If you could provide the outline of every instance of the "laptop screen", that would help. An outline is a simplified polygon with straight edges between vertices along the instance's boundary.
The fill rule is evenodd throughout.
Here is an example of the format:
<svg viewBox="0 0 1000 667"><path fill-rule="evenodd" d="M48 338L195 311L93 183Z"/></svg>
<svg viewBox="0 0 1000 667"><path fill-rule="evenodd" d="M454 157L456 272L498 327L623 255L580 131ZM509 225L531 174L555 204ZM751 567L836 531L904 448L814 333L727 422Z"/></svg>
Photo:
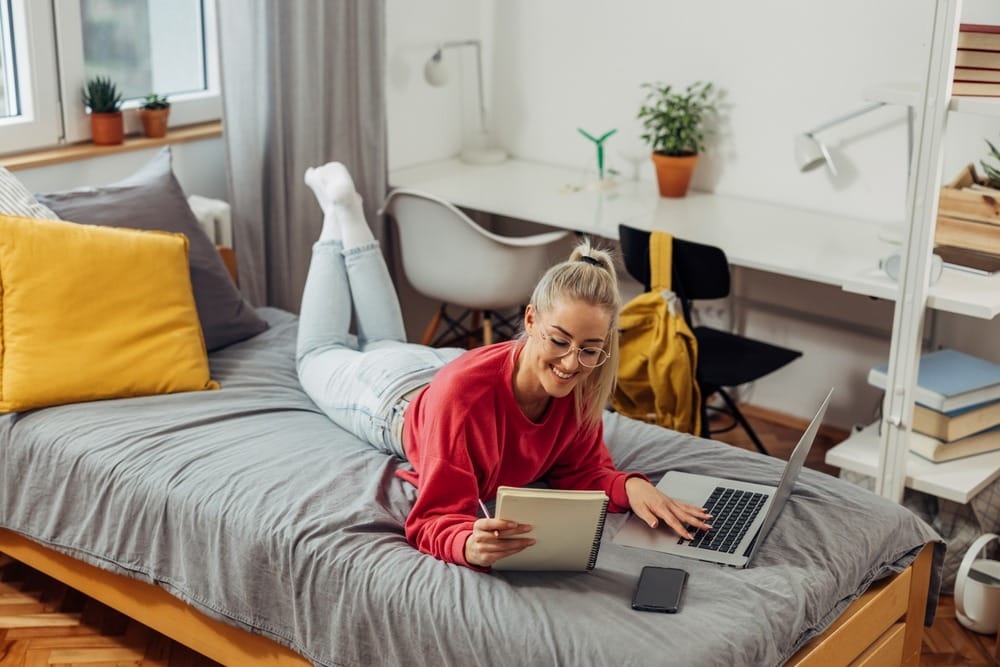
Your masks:
<svg viewBox="0 0 1000 667"><path fill-rule="evenodd" d="M751 562L759 547L775 522L793 488L800 471L803 466L822 422L833 392L831 388L819 409L793 451L783 473L780 483L776 489L768 512L754 541L747 562Z"/></svg>

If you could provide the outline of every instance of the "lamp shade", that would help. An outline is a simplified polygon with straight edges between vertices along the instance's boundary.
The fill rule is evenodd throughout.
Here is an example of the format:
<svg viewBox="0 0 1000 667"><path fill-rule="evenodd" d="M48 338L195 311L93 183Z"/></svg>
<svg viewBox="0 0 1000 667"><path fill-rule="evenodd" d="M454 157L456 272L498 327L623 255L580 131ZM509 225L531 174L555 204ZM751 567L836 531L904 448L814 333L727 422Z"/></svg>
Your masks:
<svg viewBox="0 0 1000 667"><path fill-rule="evenodd" d="M833 175L837 175L837 170L827 147L812 134L805 133L795 136L794 152L797 165L802 172L810 171L826 164Z"/></svg>
<svg viewBox="0 0 1000 667"><path fill-rule="evenodd" d="M838 176L838 170L826 145L816 135L825 130L884 106L886 102L878 101L869 104L864 107L835 118L796 136L794 142L794 152L797 165L802 172L811 171L825 163L833 176Z"/></svg>
<svg viewBox="0 0 1000 667"><path fill-rule="evenodd" d="M450 79L450 72L448 66L443 60L442 52L439 48L425 64L424 69L424 77L428 84L435 87L441 87L447 84Z"/></svg>

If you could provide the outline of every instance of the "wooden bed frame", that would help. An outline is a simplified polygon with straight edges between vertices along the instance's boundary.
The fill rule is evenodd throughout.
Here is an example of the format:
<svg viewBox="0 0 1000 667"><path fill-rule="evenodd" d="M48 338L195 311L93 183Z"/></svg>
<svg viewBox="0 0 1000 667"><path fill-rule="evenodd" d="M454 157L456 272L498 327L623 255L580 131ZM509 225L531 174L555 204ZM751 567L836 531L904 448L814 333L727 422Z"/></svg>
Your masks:
<svg viewBox="0 0 1000 667"><path fill-rule="evenodd" d="M0 552L73 588L223 665L287 667L310 665L308 660L275 642L208 617L157 586L103 570L53 550L9 530L0 529ZM833 625L798 651L787 664L799 667L843 665L904 665L916 667L920 659L924 617L930 577L933 547L927 544L909 568L891 578L878 582L849 606Z"/></svg>

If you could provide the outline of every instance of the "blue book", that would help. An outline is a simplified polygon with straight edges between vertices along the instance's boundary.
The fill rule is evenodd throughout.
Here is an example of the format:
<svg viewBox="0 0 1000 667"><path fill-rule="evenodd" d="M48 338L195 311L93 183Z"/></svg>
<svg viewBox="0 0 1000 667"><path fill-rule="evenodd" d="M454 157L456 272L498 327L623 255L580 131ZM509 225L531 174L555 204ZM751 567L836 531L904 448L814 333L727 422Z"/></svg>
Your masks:
<svg viewBox="0 0 1000 667"><path fill-rule="evenodd" d="M1000 399L1000 365L952 349L943 349L925 354L921 357L914 397L917 403L941 412L947 412ZM887 363L871 368L867 379L871 385L885 390L887 382Z"/></svg>

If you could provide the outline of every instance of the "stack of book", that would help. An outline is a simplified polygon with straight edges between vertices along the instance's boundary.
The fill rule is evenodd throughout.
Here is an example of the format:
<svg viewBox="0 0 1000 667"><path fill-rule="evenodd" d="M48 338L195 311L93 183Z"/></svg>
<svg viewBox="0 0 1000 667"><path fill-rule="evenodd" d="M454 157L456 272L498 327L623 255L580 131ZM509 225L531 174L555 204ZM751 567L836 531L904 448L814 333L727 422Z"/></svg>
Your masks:
<svg viewBox="0 0 1000 667"><path fill-rule="evenodd" d="M1000 96L1000 26L962 23L960 26L952 95L981 96Z"/></svg>
<svg viewBox="0 0 1000 667"><path fill-rule="evenodd" d="M933 462L942 462L1000 449L1000 365L949 348L924 354L921 358L916 389L910 451ZM872 367L868 376L869 384L886 390L887 365Z"/></svg>

